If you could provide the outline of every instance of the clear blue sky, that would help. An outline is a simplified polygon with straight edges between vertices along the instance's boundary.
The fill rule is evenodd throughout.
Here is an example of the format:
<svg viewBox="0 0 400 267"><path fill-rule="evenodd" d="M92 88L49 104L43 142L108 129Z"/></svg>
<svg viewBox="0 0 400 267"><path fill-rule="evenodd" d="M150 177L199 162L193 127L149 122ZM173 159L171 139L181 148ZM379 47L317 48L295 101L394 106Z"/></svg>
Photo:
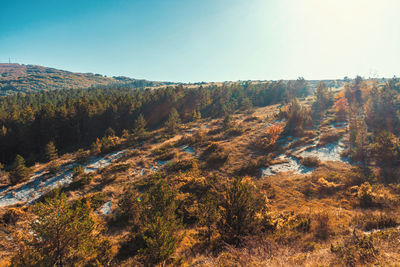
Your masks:
<svg viewBox="0 0 400 267"><path fill-rule="evenodd" d="M302 76L308 79L339 78L360 74L367 77L371 75L391 77L400 73L400 1L396 0L163 0L64 0L34 0L0 0L0 62L8 62L9 56L15 63L36 64L79 72L90 72L111 75L118 75L155 80L182 81L214 81L260 79L290 79Z"/></svg>

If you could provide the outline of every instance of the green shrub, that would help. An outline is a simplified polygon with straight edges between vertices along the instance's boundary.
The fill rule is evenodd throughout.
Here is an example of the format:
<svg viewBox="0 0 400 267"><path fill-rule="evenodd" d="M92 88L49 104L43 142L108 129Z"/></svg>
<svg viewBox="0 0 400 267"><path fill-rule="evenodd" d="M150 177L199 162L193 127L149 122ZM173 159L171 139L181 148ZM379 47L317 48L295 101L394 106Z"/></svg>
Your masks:
<svg viewBox="0 0 400 267"><path fill-rule="evenodd" d="M222 201L221 218L218 224L218 230L222 238L226 243L238 246L243 241L243 237L254 234L259 230L260 223L256 218L256 214L263 212L266 207L265 200L255 186L240 178L236 178L226 192L223 201Z"/></svg>
<svg viewBox="0 0 400 267"><path fill-rule="evenodd" d="M89 173L80 175L80 178L74 181L68 186L68 190L76 190L86 185L90 184L94 177L93 178L93 174Z"/></svg>

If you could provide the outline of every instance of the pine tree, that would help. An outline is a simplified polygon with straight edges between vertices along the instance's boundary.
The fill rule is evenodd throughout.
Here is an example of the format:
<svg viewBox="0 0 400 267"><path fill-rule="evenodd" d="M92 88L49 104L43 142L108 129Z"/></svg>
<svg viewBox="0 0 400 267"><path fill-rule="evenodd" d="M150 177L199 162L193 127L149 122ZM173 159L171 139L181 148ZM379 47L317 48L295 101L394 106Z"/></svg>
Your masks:
<svg viewBox="0 0 400 267"><path fill-rule="evenodd" d="M331 104L332 96L332 92L328 90L328 89L324 83L325 82L320 82L316 89L315 94L316 99L315 102L314 107L318 114L322 117L322 116L324 112L329 106Z"/></svg>
<svg viewBox="0 0 400 267"><path fill-rule="evenodd" d="M265 207L265 201L260 193L256 189L255 187L248 182L244 182L242 178L236 178L233 183L227 191L222 205L221 214L221 218L218 224L219 231L224 241L235 246L239 245L244 236L255 233L257 229L257 221L255 217L257 213L261 212Z"/></svg>
<svg viewBox="0 0 400 267"><path fill-rule="evenodd" d="M217 223L219 219L218 205L218 201L214 194L208 193L204 198L200 204L198 213L199 212L198 216L199 220L199 225L201 226L205 226L206 230L202 233L209 243L210 243L212 235L216 231L217 227Z"/></svg>
<svg viewBox="0 0 400 267"><path fill-rule="evenodd" d="M177 131L178 127L181 122L179 115L179 114L175 108L173 108L170 113L169 117L165 124L165 125L169 132L174 133Z"/></svg>
<svg viewBox="0 0 400 267"><path fill-rule="evenodd" d="M12 170L11 169L9 178L12 184L15 184L23 181L29 178L30 171L29 170L25 165L25 161L23 157L19 155L17 155L14 162Z"/></svg>
<svg viewBox="0 0 400 267"><path fill-rule="evenodd" d="M19 251L12 260L14 266L83 266L91 260L96 260L97 254L101 247L106 244L98 235L98 225L88 204L78 201L74 203L68 202L65 195L57 191L54 198L49 198L39 203L34 206L34 213L37 217L30 225L30 231L32 234L29 238L22 240L19 247Z"/></svg>
<svg viewBox="0 0 400 267"><path fill-rule="evenodd" d="M178 232L181 227L181 224L176 215L177 204L176 193L164 181L160 181L151 187L140 202L137 201L137 194L130 189L126 191L127 194L120 203L120 207L127 212L131 211L135 213L127 217L136 216L136 218L131 218L133 223L131 230L131 252L137 259L141 261L147 266L154 266L160 263L163 264L169 259L174 252L181 238ZM134 205L129 208L130 203ZM130 197L129 193L134 193Z"/></svg>
<svg viewBox="0 0 400 267"><path fill-rule="evenodd" d="M199 121L201 118L201 112L196 110L195 108L193 111L192 120L195 121Z"/></svg>
<svg viewBox="0 0 400 267"><path fill-rule="evenodd" d="M58 152L56 147L53 141L51 141L46 145L45 150L46 161L47 160L49 162L57 159L58 157Z"/></svg>
<svg viewBox="0 0 400 267"><path fill-rule="evenodd" d="M135 120L134 127L134 134L138 135L139 136L146 132L146 128L145 128L147 124L147 123L143 115L144 114L140 114L138 118Z"/></svg>
<svg viewBox="0 0 400 267"><path fill-rule="evenodd" d="M229 114L227 114L224 118L222 128L223 126L224 131L225 130L229 129L233 127L232 116Z"/></svg>

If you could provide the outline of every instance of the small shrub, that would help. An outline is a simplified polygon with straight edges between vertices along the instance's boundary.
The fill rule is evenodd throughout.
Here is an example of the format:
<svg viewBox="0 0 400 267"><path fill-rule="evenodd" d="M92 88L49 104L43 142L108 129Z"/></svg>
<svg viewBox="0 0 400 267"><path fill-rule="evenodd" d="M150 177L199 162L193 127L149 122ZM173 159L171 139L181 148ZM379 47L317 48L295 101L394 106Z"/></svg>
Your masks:
<svg viewBox="0 0 400 267"><path fill-rule="evenodd" d="M238 136L242 135L244 131L243 130L242 128L238 127L234 127L227 129L225 132L226 136Z"/></svg>
<svg viewBox="0 0 400 267"><path fill-rule="evenodd" d="M384 214L374 215L376 214L367 214L356 218L355 219L360 226L366 231L370 231L374 229L382 229L394 227L398 226L399 224L396 218L395 217Z"/></svg>
<svg viewBox="0 0 400 267"><path fill-rule="evenodd" d="M272 150L275 146L276 142L280 136L283 131L283 127L277 124L276 125L272 125L266 128L265 133L266 134L262 136L257 138L253 141L253 145L257 148L264 151L268 151Z"/></svg>
<svg viewBox="0 0 400 267"><path fill-rule="evenodd" d="M82 199L83 201L87 201L90 202L90 207L94 209L92 210L95 210L102 206L103 204L107 202L107 194L103 192L98 192L96 193L95 193Z"/></svg>
<svg viewBox="0 0 400 267"><path fill-rule="evenodd" d="M81 163L82 163L87 161L89 157L89 152L82 150L84 149L80 149L77 151L76 160Z"/></svg>
<svg viewBox="0 0 400 267"><path fill-rule="evenodd" d="M113 165L107 170L107 173L114 173L123 172L127 170L132 167L132 164L130 163L121 163Z"/></svg>
<svg viewBox="0 0 400 267"><path fill-rule="evenodd" d="M255 234L260 225L258 220L256 219L256 215L263 212L266 207L265 199L262 196L256 187L248 181L240 178L236 178L226 192L222 205L220 220L217 226L222 239L229 244L237 246L242 242L244 236Z"/></svg>
<svg viewBox="0 0 400 267"><path fill-rule="evenodd" d="M79 177L79 179L72 182L68 187L69 190L76 190L86 185L90 184L94 177L93 178L93 174L87 173L89 174L82 174L80 179Z"/></svg>
<svg viewBox="0 0 400 267"><path fill-rule="evenodd" d="M369 208L375 206L373 190L372 192L372 186L367 182L366 182L360 186L357 194L360 206L365 208Z"/></svg>
<svg viewBox="0 0 400 267"><path fill-rule="evenodd" d="M59 171L60 167L60 166L57 162L53 161L52 161L49 166L48 169L50 173L51 174L55 174Z"/></svg>
<svg viewBox="0 0 400 267"><path fill-rule="evenodd" d="M295 229L301 232L309 232L311 229L311 216L309 215L301 215L297 217L297 222L295 225Z"/></svg>
<svg viewBox="0 0 400 267"><path fill-rule="evenodd" d="M76 178L83 174L84 174L84 168L81 166L76 166L78 167L74 167L73 170L73 178Z"/></svg>
<svg viewBox="0 0 400 267"><path fill-rule="evenodd" d="M340 245L331 245L331 252L337 255L337 260L341 263L346 266L353 266L364 265L373 261L378 255L379 251L374 247L373 242L372 236L363 235L359 237L355 234L347 240L345 240L344 244Z"/></svg>
<svg viewBox="0 0 400 267"><path fill-rule="evenodd" d="M215 143L211 145L203 152L202 157L202 158L206 159L207 165L210 167L215 167L215 168L223 165L228 159L229 155L227 151L221 146Z"/></svg>
<svg viewBox="0 0 400 267"><path fill-rule="evenodd" d="M316 244L316 243L312 241L310 242L306 242L304 243L302 248L302 252L311 252L315 250Z"/></svg>
<svg viewBox="0 0 400 267"><path fill-rule="evenodd" d="M324 178L319 178L317 182L318 188L318 192L321 194L331 194L338 190L342 185L341 184L337 184L333 182L328 181Z"/></svg>
<svg viewBox="0 0 400 267"><path fill-rule="evenodd" d="M189 159L191 160L183 160L172 162L165 167L165 168L167 171L168 172L172 172L187 171L197 167L197 161L195 160Z"/></svg>
<svg viewBox="0 0 400 267"><path fill-rule="evenodd" d="M314 228L316 238L323 240L327 240L328 238L332 233L332 229L330 221L330 217L328 213L326 212L321 212L314 215L315 226L315 230Z"/></svg>
<svg viewBox="0 0 400 267"><path fill-rule="evenodd" d="M261 159L252 159L247 161L246 161L245 165L239 168L236 172L237 175L242 176L249 175L253 176L257 176L260 172L260 168L265 165L265 160Z"/></svg>
<svg viewBox="0 0 400 267"><path fill-rule="evenodd" d="M341 136L341 132L335 132L333 133L326 133L321 135L318 144L318 146L323 146L327 144L335 142L339 140Z"/></svg>
<svg viewBox="0 0 400 267"><path fill-rule="evenodd" d="M300 160L300 163L305 166L308 167L316 167L320 165L320 161L317 157L313 156L309 156L311 157L305 157Z"/></svg>
<svg viewBox="0 0 400 267"><path fill-rule="evenodd" d="M160 155L155 158L157 160L165 161L173 159L175 156L175 152L173 151L168 151L170 152L166 152Z"/></svg>
<svg viewBox="0 0 400 267"><path fill-rule="evenodd" d="M17 208L11 208L6 211L7 212L3 215L2 219L5 224L8 224L15 225L18 220L23 216L24 212L21 210Z"/></svg>
<svg viewBox="0 0 400 267"><path fill-rule="evenodd" d="M260 121L260 118L256 116L250 116L246 118L242 121L246 122L249 122Z"/></svg>

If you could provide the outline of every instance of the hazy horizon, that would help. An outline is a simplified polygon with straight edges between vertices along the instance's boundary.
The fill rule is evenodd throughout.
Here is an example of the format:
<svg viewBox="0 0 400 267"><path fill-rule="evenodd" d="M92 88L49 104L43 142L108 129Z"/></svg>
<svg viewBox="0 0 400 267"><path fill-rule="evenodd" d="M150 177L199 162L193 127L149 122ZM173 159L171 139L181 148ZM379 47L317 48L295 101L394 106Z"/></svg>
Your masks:
<svg viewBox="0 0 400 267"><path fill-rule="evenodd" d="M272 80L304 78L308 80L352 78L356 76L391 78L400 74L400 56L396 49L400 46L400 37L397 33L400 23L400 19L396 14L400 3L394 0L375 1L371 0L334 1L302 0L263 1L259 0L241 1L236 0L204 1L161 1L157 0L141 1L79 1L74 0L63 3L48 1L21 1L4 4L0 24L0 62L7 63L9 58L16 63L37 65L84 73L89 72L112 76L123 76L150 80L180 82L215 82L245 80Z"/></svg>

